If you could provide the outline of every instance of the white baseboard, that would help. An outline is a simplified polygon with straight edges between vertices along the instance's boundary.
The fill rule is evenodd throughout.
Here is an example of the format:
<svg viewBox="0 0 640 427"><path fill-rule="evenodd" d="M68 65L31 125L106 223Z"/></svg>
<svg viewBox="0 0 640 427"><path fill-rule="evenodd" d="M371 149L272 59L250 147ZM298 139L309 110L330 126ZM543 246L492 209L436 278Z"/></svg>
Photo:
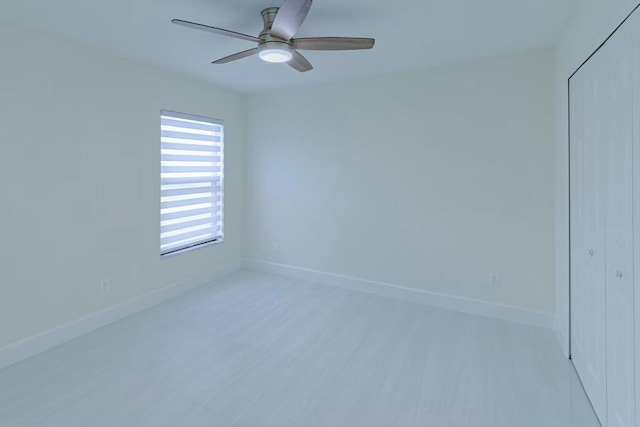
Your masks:
<svg viewBox="0 0 640 427"><path fill-rule="evenodd" d="M2 369L74 339L129 316L171 299L181 294L211 282L234 272L242 268L242 261L238 260L217 267L191 278L181 281L169 286L103 310L86 317L68 323L15 343L0 349L0 369Z"/></svg>
<svg viewBox="0 0 640 427"><path fill-rule="evenodd" d="M550 313L543 312L512 306L420 290L391 284L292 266L249 259L245 259L244 264L245 268L258 271L271 273L363 292L427 305L450 310L545 328L554 330L554 316Z"/></svg>

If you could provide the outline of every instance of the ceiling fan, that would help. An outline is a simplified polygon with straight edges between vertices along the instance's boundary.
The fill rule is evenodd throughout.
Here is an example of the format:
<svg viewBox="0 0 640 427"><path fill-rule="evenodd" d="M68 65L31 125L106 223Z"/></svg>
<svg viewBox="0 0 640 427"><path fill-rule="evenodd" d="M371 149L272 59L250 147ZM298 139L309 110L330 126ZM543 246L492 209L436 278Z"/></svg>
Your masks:
<svg viewBox="0 0 640 427"><path fill-rule="evenodd" d="M264 28L258 37L178 19L173 19L172 23L186 27L253 42L258 43L257 47L222 58L213 62L213 64L224 64L258 54L263 61L275 63L286 63L298 71L305 72L313 69L311 63L297 50L321 50L326 51L371 49L375 43L375 39L369 38L324 37L308 38L292 38L303 24L312 4L312 0L285 0L281 7L273 7L264 9L261 13L264 24Z"/></svg>

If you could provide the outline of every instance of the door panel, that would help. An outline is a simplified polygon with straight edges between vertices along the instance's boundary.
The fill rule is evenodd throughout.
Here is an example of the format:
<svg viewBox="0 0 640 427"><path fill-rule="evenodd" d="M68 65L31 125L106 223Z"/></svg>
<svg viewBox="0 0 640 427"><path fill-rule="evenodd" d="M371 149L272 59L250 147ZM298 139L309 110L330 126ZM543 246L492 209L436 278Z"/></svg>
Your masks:
<svg viewBox="0 0 640 427"><path fill-rule="evenodd" d="M634 345L634 299L633 232L633 125L633 66L631 26L627 25L622 27L603 47L599 53L602 64L606 64L602 73L605 78L603 85L604 90L601 104L603 121L603 137L601 142L606 149L606 189L605 204L606 226L606 307L607 377L607 426L635 426L635 412Z"/></svg>
<svg viewBox="0 0 640 427"><path fill-rule="evenodd" d="M631 26L632 38L632 47L634 66L632 77L633 83L634 110L633 117L633 150L634 173L632 189L633 193L634 227L634 265L636 273L640 273L640 196L637 194L640 189L640 69L640 13L635 12L629 20L627 24ZM634 277L634 289L635 345L635 406L636 426L640 425L640 288L636 287L637 278L637 274Z"/></svg>
<svg viewBox="0 0 640 427"><path fill-rule="evenodd" d="M606 421L606 347L605 324L605 257L604 176L601 146L598 142L603 132L600 116L600 106L603 88L600 68L598 61L589 61L571 80L571 205L572 209L571 222L571 275L572 359L598 417Z"/></svg>
<svg viewBox="0 0 640 427"><path fill-rule="evenodd" d="M634 265L640 265L640 257L634 255L634 242L640 242L640 234L634 228L634 212L640 212L638 197L634 197L634 182L640 181L640 161L638 133L640 118L634 116L634 92L638 94L640 75L640 14L620 28L571 80L571 223L572 359L599 418L605 426L631 426L636 424L636 406L640 407L636 397L636 366L640 366L640 358L636 350L636 322L640 323L635 313ZM636 98L636 111L640 111L640 98ZM634 155L637 167L634 172Z"/></svg>

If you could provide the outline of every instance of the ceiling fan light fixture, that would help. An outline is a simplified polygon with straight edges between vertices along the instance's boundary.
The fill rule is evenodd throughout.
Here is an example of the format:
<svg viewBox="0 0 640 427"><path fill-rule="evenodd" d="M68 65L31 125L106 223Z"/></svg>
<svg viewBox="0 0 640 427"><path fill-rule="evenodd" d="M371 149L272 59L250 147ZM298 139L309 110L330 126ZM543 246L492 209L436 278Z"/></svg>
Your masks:
<svg viewBox="0 0 640 427"><path fill-rule="evenodd" d="M263 61L273 63L283 63L287 62L292 59L292 54L289 50L274 48L270 48L259 52L259 56Z"/></svg>
<svg viewBox="0 0 640 427"><path fill-rule="evenodd" d="M273 63L284 63L289 61L292 59L293 55L291 51L291 47L287 43L273 42L268 42L260 45L259 55L260 59L266 62Z"/></svg>

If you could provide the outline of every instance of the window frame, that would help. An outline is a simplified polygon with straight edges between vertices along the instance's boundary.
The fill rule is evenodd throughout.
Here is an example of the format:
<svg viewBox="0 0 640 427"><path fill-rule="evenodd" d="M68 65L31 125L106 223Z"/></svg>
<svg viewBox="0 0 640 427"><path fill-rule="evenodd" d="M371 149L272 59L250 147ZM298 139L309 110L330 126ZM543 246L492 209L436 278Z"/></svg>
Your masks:
<svg viewBox="0 0 640 427"><path fill-rule="evenodd" d="M219 237L191 243L183 247L179 247L165 251L162 250L162 244L159 245L161 259L165 259L196 250L218 244L224 243L225 227L224 228L225 218L225 173L225 121L220 119L163 109L162 108L160 116L160 151L163 147L162 138L162 118L171 118L201 122L215 125L220 127L220 170L219 175L220 179L219 183L220 191L220 228ZM159 187L160 193L158 198L160 207L159 213L160 239L162 239L162 189L163 182L162 175L162 152L161 150L159 163L160 170L159 175L160 183Z"/></svg>

